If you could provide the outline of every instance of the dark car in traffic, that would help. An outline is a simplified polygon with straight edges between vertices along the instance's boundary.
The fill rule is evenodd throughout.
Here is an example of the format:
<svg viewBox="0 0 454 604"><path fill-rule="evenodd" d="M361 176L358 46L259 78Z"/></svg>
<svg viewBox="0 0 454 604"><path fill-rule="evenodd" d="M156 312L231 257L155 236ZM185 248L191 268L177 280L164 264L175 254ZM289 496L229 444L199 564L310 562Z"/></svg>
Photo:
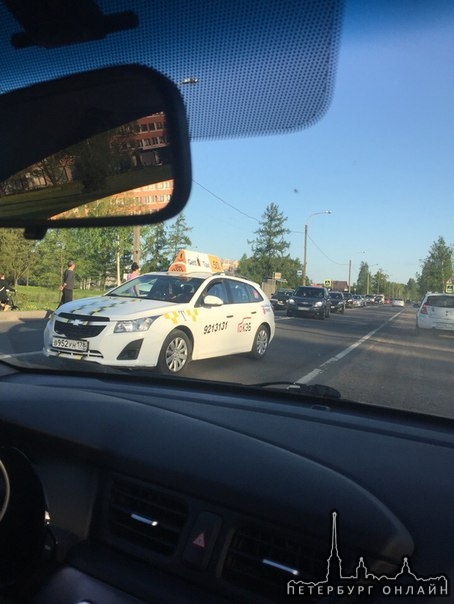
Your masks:
<svg viewBox="0 0 454 604"><path fill-rule="evenodd" d="M330 303L330 311L337 313L345 313L346 301L343 292L339 291L329 291Z"/></svg>
<svg viewBox="0 0 454 604"><path fill-rule="evenodd" d="M287 301L287 316L293 316L302 315L314 317L321 319L329 318L331 305L329 293L327 289L323 287L313 286L299 286Z"/></svg>
<svg viewBox="0 0 454 604"><path fill-rule="evenodd" d="M289 297L293 294L294 290L288 289L279 289L271 295L270 300L274 310L285 310L287 306L287 301Z"/></svg>

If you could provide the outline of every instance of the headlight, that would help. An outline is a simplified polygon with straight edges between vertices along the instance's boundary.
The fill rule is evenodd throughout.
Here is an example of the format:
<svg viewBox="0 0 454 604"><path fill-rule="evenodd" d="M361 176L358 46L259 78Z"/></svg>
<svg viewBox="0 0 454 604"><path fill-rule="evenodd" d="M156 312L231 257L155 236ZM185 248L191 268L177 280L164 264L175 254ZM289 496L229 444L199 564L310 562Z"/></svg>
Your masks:
<svg viewBox="0 0 454 604"><path fill-rule="evenodd" d="M323 302L322 301L318 301L314 303L314 307L319 307L323 305Z"/></svg>
<svg viewBox="0 0 454 604"><path fill-rule="evenodd" d="M147 318L132 320L118 321L114 329L114 333L125 333L140 332L147 331L153 322L154 318L147 317Z"/></svg>
<svg viewBox="0 0 454 604"><path fill-rule="evenodd" d="M287 301L288 304L295 304L295 302L293 298L289 298Z"/></svg>

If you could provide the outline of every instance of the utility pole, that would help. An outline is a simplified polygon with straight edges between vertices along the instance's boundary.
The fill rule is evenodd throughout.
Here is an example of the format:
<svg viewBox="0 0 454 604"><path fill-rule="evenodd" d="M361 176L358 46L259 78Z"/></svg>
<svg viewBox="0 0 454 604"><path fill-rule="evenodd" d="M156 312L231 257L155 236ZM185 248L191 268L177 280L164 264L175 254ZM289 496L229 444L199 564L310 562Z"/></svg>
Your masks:
<svg viewBox="0 0 454 604"><path fill-rule="evenodd" d="M140 267L140 226L136 224L133 228L133 262L136 262Z"/></svg>

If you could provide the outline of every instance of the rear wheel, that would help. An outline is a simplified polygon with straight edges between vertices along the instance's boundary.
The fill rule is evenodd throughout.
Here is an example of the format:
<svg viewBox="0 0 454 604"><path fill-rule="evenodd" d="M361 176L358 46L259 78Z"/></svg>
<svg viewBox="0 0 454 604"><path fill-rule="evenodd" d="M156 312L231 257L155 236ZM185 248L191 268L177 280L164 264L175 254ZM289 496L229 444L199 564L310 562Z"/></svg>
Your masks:
<svg viewBox="0 0 454 604"><path fill-rule="evenodd" d="M270 334L268 326L262 323L255 334L253 346L251 350L250 355L252 358L259 359L263 358L268 348L270 340Z"/></svg>
<svg viewBox="0 0 454 604"><path fill-rule="evenodd" d="M165 340L161 350L158 362L158 368L161 373L173 375L182 373L190 361L191 355L191 344L187 335L182 330L175 330L169 334Z"/></svg>

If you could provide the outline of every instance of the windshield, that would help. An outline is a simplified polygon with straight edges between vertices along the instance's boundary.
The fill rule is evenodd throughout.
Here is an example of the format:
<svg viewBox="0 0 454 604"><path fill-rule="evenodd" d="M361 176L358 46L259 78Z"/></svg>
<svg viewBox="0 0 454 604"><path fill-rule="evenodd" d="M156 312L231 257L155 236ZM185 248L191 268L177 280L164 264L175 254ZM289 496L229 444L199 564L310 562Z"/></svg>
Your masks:
<svg viewBox="0 0 454 604"><path fill-rule="evenodd" d="M128 280L118 287L106 293L106 296L113 296L139 298L145 298L149 300L180 302L188 302L192 297L198 288L203 282L203 278L190 278L182 276L173 276L153 274L148 274L133 278Z"/></svg>
<svg viewBox="0 0 454 604"><path fill-rule="evenodd" d="M303 287L301 288L297 288L294 294L295 296L300 297L323 297L324 293L322 289L318 288Z"/></svg>
<svg viewBox="0 0 454 604"><path fill-rule="evenodd" d="M177 218L158 225L101 229L50 230L42 241L26 241L19 232L6 229L0 235L4 276L1 350L5 360L54 368L65 363L74 371L82 370L75 354L106 367L128 367L154 377L167 338L176 332L186 347L188 363L172 373L173 377L251 385L267 382L321 384L335 388L344 397L363 404L454 417L450 360L454 346L454 322L452 297L454 192L453 147L454 69L454 3L443 0L432 2L346 0L329 65L328 98L301 127L291 117L301 101L298 72L292 71L285 85L266 70L282 58L264 54L256 63L247 52L238 57L232 43L211 59L210 43L217 44L188 11L190 39L173 48L172 20L160 13L164 28L153 47L157 26L145 3L138 3L144 14L138 31L119 32L109 39L71 46L66 51L82 70L115 62L152 64L177 82L189 115L193 177L189 204ZM52 62L64 55L65 49L26 50L14 53L8 48L2 56L12 57L5 86L18 86L20 60L40 59L38 80L58 76ZM205 263L206 254L218 257L220 269L210 271L210 285L202 292L203 277L165 274L182 251L189 266ZM76 330L64 332L59 312L86 323L103 316L107 327L92 340ZM332 300L345 297L345 313L325 299L315 308L293 298L325 298L330 289ZM425 305L443 308L443 316L418 315L417 303L432 292ZM5 45L16 28L9 20L4 33ZM299 62L282 59L282 73ZM248 131L248 123L261 115L263 120ZM151 193L157 203L164 192L157 188ZM144 343L131 351L131 343L142 339ZM155 301L162 302L162 312L155 311ZM231 64L232 73L220 69ZM261 85L271 84L265 95ZM105 53L96 59L97 48Z"/></svg>
<svg viewBox="0 0 454 604"><path fill-rule="evenodd" d="M435 307L444 308L454 308L454 296L447 295L445 296L428 296L426 301L426 305Z"/></svg>

